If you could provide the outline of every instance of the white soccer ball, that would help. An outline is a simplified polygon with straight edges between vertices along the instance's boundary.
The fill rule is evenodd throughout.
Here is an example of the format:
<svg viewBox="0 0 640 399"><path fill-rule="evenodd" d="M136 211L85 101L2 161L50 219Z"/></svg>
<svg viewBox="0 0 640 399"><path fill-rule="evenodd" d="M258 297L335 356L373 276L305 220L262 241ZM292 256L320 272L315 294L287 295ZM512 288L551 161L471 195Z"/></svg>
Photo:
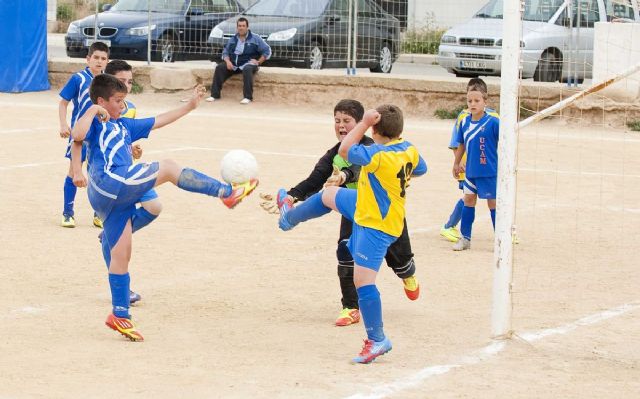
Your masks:
<svg viewBox="0 0 640 399"><path fill-rule="evenodd" d="M249 151L238 149L229 151L221 160L221 174L224 181L231 184L237 184L244 183L253 178L257 178L258 174L258 165L254 156Z"/></svg>

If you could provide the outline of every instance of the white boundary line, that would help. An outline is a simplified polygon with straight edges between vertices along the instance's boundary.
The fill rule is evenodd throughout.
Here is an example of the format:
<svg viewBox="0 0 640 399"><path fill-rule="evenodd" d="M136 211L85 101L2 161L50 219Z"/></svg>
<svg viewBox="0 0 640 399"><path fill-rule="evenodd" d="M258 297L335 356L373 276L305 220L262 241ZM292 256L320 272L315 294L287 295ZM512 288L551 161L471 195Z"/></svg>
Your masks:
<svg viewBox="0 0 640 399"><path fill-rule="evenodd" d="M346 398L348 399L380 399L388 397L402 391L420 386L427 380L433 377L447 373L453 369L477 364L497 355L507 347L508 341L496 341L469 355L461 357L459 361L451 364L428 366L405 378L398 379L388 383L380 384L372 388L369 393L357 393ZM519 334L519 337L529 342L535 342L554 335L563 335L573 331L580 327L590 326L640 308L640 302L636 301L585 317L559 327Z"/></svg>
<svg viewBox="0 0 640 399"><path fill-rule="evenodd" d="M640 178L640 174L626 174L604 173L592 172L572 171L545 169L517 168L519 172L544 173L553 173L573 175L603 176L614 177ZM224 148L203 147L189 146L183 147L179 147L160 150L145 151L145 154L155 154L168 152L191 151L204 151L227 152L232 149ZM255 150L251 150L252 153L257 154L273 156L281 156L318 159L318 154L307 154L267 151ZM53 161L38 163L34 163L0 166L0 171L52 165L64 162L62 160L58 161Z"/></svg>

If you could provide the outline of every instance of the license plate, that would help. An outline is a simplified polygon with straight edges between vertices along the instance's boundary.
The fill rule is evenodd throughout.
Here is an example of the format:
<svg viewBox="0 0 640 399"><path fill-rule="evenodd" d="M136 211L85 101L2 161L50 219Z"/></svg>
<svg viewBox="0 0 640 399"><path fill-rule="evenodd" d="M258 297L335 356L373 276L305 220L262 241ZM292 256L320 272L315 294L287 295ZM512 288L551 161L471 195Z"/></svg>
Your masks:
<svg viewBox="0 0 640 399"><path fill-rule="evenodd" d="M486 67L486 62L480 61L473 61L464 60L460 61L460 66L461 68L480 69L485 69Z"/></svg>
<svg viewBox="0 0 640 399"><path fill-rule="evenodd" d="M111 41L109 40L104 40L100 39L96 40L92 39L85 39L85 46L87 47L91 46L94 42L101 42L105 44L109 47L111 46Z"/></svg>

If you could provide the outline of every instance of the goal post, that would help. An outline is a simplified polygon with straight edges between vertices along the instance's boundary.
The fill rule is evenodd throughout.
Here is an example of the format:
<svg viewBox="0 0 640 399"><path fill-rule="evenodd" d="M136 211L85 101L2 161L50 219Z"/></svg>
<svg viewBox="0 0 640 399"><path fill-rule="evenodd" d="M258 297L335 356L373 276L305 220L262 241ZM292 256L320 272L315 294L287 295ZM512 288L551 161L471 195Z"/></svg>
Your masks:
<svg viewBox="0 0 640 399"><path fill-rule="evenodd" d="M515 218L516 196L516 162L517 146L519 81L520 49L522 2L512 0L503 2L503 51L501 63L502 74L500 96L500 138L498 148L498 182L496 204L496 216L494 250L492 308L492 337L499 338L510 337L512 304L511 292L513 251L512 232Z"/></svg>

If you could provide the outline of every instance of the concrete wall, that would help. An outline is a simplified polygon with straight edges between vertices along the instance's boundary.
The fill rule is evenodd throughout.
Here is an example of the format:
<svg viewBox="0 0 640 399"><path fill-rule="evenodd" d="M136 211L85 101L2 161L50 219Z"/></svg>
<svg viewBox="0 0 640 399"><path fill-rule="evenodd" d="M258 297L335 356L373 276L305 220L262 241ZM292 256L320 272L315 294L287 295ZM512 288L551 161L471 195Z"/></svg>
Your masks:
<svg viewBox="0 0 640 399"><path fill-rule="evenodd" d="M640 63L640 24L630 23L608 23L600 22L595 24L593 71L593 82L595 83L603 81L623 72L629 68ZM600 94L619 101L631 102L640 99L640 73L637 73L603 90Z"/></svg>
<svg viewBox="0 0 640 399"><path fill-rule="evenodd" d="M354 98L366 104L378 104L391 102L401 107L406 114L412 116L431 117L437 109L452 110L466 103L466 80L451 78L433 79L414 77L397 77L390 75L381 75L348 77L338 71L327 70L322 72L289 68L262 68L256 76L255 87L256 102L272 103L276 101L281 105L294 107L302 105L322 109L331 109L336 100L342 98ZM148 66L143 62L133 62L134 80L148 92L171 92L189 90L198 82L210 87L214 68L200 65L175 63L171 65L155 64ZM520 100L523 107L532 110L541 110L573 94L565 85L534 82L528 80L520 89ZM72 74L85 66L84 60L69 61L63 58L49 61L49 75L52 88L62 87ZM606 123L617 126L630 118L640 118L640 103L606 103ZM594 123L603 124L603 101L582 101L563 111L563 117L575 116L583 121L591 116ZM242 88L241 75L236 75L225 84L223 96L241 98ZM489 84L489 104L499 105L500 84Z"/></svg>
<svg viewBox="0 0 640 399"><path fill-rule="evenodd" d="M490 0L451 0L447 1L429 0L409 0L409 26L421 27L425 25L429 19L428 15L433 15L434 24L439 27L451 27L467 20Z"/></svg>

